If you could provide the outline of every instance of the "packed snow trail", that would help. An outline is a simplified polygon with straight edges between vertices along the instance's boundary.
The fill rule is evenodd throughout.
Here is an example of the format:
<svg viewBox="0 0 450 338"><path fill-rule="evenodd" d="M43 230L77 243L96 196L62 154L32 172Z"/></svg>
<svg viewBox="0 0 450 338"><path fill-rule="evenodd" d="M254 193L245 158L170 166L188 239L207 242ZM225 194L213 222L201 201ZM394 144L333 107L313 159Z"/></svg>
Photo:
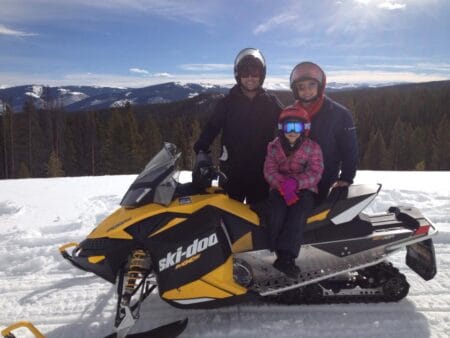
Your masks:
<svg viewBox="0 0 450 338"><path fill-rule="evenodd" d="M122 196L136 176L113 176L45 179L5 180L0 182L0 329L19 320L30 320L49 338L99 338L112 332L116 301L114 286L93 275L74 268L59 255L58 247L68 242L83 240L96 224L117 208ZM406 275L411 286L408 297L398 303L285 306L272 304L246 304L211 310L182 310L171 307L159 299L158 295L151 295L143 304L140 319L132 332L144 331L189 316L188 327L181 337L358 337L450 337L450 172L393 172L359 171L355 183L383 183L383 190L366 212L371 213L381 212L394 205L414 205L437 226L439 233L434 239L439 273L433 280L426 282L404 265L404 252L392 256L392 262ZM17 330L17 337L32 337L24 330Z"/></svg>

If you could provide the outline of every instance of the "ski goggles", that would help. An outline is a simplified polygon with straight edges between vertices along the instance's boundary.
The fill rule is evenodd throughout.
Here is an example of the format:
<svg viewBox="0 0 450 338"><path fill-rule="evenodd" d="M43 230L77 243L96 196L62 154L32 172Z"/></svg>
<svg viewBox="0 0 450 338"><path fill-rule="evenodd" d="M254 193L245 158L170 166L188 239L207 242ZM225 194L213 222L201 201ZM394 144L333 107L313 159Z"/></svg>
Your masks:
<svg viewBox="0 0 450 338"><path fill-rule="evenodd" d="M306 128L305 124L303 122L299 121L287 121L282 124L282 129L284 133L297 133L299 134L303 132Z"/></svg>
<svg viewBox="0 0 450 338"><path fill-rule="evenodd" d="M254 66L246 66L248 67L243 67L239 72L239 76L242 78L246 78L250 76L255 77L259 77L261 76L261 72L260 67Z"/></svg>

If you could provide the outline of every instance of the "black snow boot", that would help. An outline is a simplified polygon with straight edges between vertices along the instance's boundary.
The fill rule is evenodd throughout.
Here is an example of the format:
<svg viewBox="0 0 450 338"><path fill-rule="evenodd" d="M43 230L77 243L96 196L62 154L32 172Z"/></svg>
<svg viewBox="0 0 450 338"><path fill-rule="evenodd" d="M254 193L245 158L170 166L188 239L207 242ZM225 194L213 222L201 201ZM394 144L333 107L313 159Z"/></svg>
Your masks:
<svg viewBox="0 0 450 338"><path fill-rule="evenodd" d="M297 279L298 278L301 271L299 267L295 264L295 259L285 255L277 255L278 257L273 264L274 267L278 270L283 273L288 277L293 279Z"/></svg>

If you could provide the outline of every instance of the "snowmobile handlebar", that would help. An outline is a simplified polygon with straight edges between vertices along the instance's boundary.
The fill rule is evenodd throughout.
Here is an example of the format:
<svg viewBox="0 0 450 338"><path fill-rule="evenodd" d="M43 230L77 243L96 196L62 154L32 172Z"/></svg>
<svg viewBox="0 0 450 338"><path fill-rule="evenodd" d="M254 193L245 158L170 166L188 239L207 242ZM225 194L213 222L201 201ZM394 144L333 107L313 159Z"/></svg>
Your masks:
<svg viewBox="0 0 450 338"><path fill-rule="evenodd" d="M72 256L66 250L71 247L76 247L80 244L76 242L71 242L64 245L62 245L59 249L59 250L63 257L67 259Z"/></svg>
<svg viewBox="0 0 450 338"><path fill-rule="evenodd" d="M219 168L213 167L214 174L215 178L220 180L224 183L226 183L228 180L228 178L225 173L222 172Z"/></svg>

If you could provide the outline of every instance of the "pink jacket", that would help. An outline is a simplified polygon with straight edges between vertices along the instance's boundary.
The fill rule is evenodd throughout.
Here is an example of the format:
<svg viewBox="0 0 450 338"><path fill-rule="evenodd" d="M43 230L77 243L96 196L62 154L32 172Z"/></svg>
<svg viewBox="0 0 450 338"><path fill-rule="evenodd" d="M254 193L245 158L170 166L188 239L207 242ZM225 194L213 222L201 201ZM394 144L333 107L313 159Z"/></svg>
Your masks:
<svg viewBox="0 0 450 338"><path fill-rule="evenodd" d="M298 184L298 190L307 189L317 193L318 192L317 185L321 178L324 168L323 163L322 152L319 145L315 142L309 139L305 139L296 152L287 158L278 137L268 144L264 167L264 177L269 184L271 189L278 189L282 182L289 177L297 178Z"/></svg>

